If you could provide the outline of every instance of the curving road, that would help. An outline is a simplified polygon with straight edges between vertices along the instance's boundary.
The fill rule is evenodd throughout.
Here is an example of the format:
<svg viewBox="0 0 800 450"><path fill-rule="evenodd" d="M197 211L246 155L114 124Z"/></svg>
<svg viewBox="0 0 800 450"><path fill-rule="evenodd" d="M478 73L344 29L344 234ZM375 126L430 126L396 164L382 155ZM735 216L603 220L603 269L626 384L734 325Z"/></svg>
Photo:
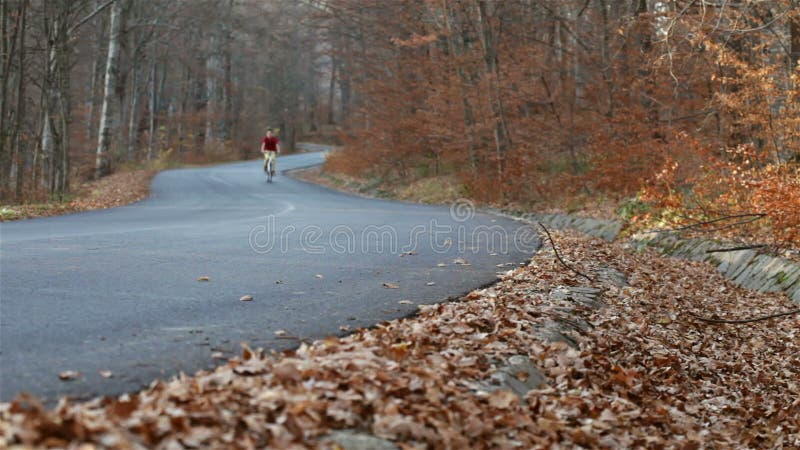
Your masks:
<svg viewBox="0 0 800 450"><path fill-rule="evenodd" d="M278 338L276 330L311 339L344 333L342 327L354 329L414 313L417 304L438 302L495 280L499 264L515 265L527 259L539 244L530 231L518 223L489 215L474 214L464 205L450 208L359 198L279 175L270 186L263 181L259 162L250 161L205 168L164 171L155 178L149 199L123 208L0 224L0 400L7 401L23 390L34 393L50 403L63 394L79 398L135 390L154 379L215 366L212 354L237 355L242 340L256 347L283 349L296 345L296 341ZM281 157L278 164L282 171L322 163L325 154L318 152ZM80 378L60 382L58 373L67 370L80 371ZM103 378L99 371L112 371L112 378ZM252 295L252 302L239 301L243 295ZM459 258L470 264L453 264ZM197 281L204 275L211 281Z"/></svg>

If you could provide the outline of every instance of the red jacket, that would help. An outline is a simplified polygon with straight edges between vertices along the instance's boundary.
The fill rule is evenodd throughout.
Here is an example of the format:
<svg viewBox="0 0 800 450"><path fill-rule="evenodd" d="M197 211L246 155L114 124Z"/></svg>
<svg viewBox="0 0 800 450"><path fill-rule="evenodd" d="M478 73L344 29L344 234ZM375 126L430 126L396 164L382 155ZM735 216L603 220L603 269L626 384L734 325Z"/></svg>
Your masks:
<svg viewBox="0 0 800 450"><path fill-rule="evenodd" d="M278 138L274 136L270 137L265 136L262 140L262 150L271 151L277 151L277 147L279 143Z"/></svg>

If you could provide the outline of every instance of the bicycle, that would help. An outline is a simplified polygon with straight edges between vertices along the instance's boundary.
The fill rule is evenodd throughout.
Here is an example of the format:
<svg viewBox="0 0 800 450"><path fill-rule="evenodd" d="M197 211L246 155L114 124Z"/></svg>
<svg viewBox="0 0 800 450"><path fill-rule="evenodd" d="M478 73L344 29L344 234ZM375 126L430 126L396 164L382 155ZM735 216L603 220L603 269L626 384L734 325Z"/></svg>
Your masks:
<svg viewBox="0 0 800 450"><path fill-rule="evenodd" d="M271 183L273 177L275 173L274 169L275 165L276 152L264 151L264 156L265 160L264 169L266 180L267 183Z"/></svg>

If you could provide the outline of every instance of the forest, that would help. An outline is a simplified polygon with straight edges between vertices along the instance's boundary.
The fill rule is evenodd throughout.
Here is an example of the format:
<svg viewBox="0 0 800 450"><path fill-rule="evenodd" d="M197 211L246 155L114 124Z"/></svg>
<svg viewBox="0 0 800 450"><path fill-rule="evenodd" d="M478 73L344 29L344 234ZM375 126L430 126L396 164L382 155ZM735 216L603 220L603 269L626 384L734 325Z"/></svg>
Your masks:
<svg viewBox="0 0 800 450"><path fill-rule="evenodd" d="M633 224L675 224L719 220L743 222L772 243L795 246L800 240L800 68L800 5L797 0L752 1L560 0L272 0L75 0L69 1L3 0L0 7L0 193L3 204L66 199L74 184L154 161L192 163L252 158L266 126L278 129L287 150L299 139L335 140L343 147L329 158L324 171L395 185L412 186L419 182L452 187L458 196L505 207L611 210Z"/></svg>
<svg viewBox="0 0 800 450"><path fill-rule="evenodd" d="M5 0L0 3L2 59L0 114L1 181L2 201L28 202L62 197L70 191L70 185L89 178L100 178L116 170L160 158L189 162L215 161L256 156L258 140L267 127L281 129L290 148L299 127L320 125L314 115L321 106L317 85L320 75L321 50L312 27L304 25L305 9L294 1L118 0L71 0L67 1Z"/></svg>
<svg viewBox="0 0 800 450"><path fill-rule="evenodd" d="M0 448L119 449L285 448L290 449L800 449L800 0L0 0ZM280 156L267 148L268 129L280 138ZM263 157L281 170L269 173Z"/></svg>

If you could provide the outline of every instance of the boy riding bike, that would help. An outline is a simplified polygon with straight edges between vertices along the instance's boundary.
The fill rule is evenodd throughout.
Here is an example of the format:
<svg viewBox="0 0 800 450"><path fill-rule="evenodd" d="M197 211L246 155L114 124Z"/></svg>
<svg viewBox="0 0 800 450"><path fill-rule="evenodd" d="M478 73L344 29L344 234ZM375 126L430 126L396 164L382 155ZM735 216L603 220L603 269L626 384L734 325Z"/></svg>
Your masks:
<svg viewBox="0 0 800 450"><path fill-rule="evenodd" d="M275 173L277 155L280 151L280 146L278 138L274 136L272 130L268 129L265 136L262 140L261 150L264 155L264 170L267 176L267 181L270 182Z"/></svg>

